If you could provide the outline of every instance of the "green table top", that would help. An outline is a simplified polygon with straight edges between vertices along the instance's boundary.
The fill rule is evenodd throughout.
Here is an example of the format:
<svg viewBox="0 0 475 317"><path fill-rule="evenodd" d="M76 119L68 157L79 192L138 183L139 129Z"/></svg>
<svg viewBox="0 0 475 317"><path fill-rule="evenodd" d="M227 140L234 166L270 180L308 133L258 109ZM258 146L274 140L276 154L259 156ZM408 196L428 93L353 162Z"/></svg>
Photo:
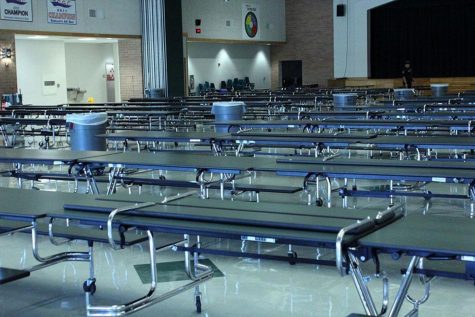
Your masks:
<svg viewBox="0 0 475 317"><path fill-rule="evenodd" d="M424 252L435 255L475 256L475 245L474 241L475 233L475 219L469 219L464 217L427 215L410 215L361 239L360 244L361 246L385 249L391 249L408 252Z"/></svg>

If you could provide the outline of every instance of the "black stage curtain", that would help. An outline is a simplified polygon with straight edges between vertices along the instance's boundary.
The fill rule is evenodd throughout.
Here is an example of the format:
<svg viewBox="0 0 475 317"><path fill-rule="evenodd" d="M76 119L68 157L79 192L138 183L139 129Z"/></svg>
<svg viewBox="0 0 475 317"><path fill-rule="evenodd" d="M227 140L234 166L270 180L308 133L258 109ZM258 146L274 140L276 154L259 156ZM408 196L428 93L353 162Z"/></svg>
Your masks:
<svg viewBox="0 0 475 317"><path fill-rule="evenodd" d="M369 11L370 77L375 78L392 78L401 77L402 68L405 60L411 60L414 77L454 77L475 76L475 0L399 0L373 9Z"/></svg>

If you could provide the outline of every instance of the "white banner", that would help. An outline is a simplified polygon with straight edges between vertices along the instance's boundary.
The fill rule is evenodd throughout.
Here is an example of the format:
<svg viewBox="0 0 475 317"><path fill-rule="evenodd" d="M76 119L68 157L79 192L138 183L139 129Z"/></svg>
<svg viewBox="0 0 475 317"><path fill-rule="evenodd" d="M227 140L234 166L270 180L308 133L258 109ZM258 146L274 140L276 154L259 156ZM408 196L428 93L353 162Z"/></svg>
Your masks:
<svg viewBox="0 0 475 317"><path fill-rule="evenodd" d="M255 4L243 4L242 11L242 28L243 38L249 40L258 40L260 37L260 24L259 7Z"/></svg>
<svg viewBox="0 0 475 317"><path fill-rule="evenodd" d="M57 24L61 24L76 25L77 21L76 0L47 0L47 7L48 23Z"/></svg>
<svg viewBox="0 0 475 317"><path fill-rule="evenodd" d="M7 20L18 21L31 22L33 21L32 4L32 0L0 0L0 19Z"/></svg>

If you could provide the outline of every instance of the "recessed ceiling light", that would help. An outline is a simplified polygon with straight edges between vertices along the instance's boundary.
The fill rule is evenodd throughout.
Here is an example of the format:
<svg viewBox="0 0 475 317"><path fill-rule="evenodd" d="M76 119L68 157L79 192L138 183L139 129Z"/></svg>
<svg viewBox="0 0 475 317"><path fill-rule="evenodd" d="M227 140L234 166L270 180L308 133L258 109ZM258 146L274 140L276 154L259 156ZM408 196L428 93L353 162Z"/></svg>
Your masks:
<svg viewBox="0 0 475 317"><path fill-rule="evenodd" d="M95 38L80 38L79 41L94 41L97 39Z"/></svg>

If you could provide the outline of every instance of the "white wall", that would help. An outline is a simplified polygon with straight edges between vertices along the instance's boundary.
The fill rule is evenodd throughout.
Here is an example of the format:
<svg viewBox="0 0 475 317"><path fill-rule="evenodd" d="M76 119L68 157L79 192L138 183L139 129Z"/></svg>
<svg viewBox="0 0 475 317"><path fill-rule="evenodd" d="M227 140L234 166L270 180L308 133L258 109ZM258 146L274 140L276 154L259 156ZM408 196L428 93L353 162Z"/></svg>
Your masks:
<svg viewBox="0 0 475 317"><path fill-rule="evenodd" d="M18 88L23 92L23 104L51 105L67 103L66 78L65 46L62 41L37 41L21 40L17 39L16 44L17 78ZM55 80L59 87L55 88L55 93L51 95L45 95L43 89L43 83L46 78L49 80Z"/></svg>
<svg viewBox="0 0 475 317"><path fill-rule="evenodd" d="M195 75L195 90L199 83L204 84L205 81L214 82L217 89L219 89L220 82L229 79L249 77L251 82L255 83L257 89L269 89L271 86L270 46L264 45L248 45L201 43L188 43L188 75Z"/></svg>
<svg viewBox="0 0 475 317"><path fill-rule="evenodd" d="M77 25L60 25L47 23L47 0L32 0L33 16L33 22L21 22L0 20L0 29L37 31L46 32L57 32L78 33L101 34L136 35L141 35L141 21L140 0L80 0L76 1L78 20ZM103 12L103 17L89 18L89 9L96 9L99 14Z"/></svg>
<svg viewBox="0 0 475 317"><path fill-rule="evenodd" d="M96 102L102 103L107 102L107 97L105 71L105 63L113 63L117 71L119 62L114 57L114 47L118 44L99 44L65 43L66 65L67 88L79 88L87 91L82 100L77 100L77 102L86 102L88 97L93 97ZM118 89L117 85L119 77L117 73L115 82L116 90L116 101L121 99L117 99Z"/></svg>
<svg viewBox="0 0 475 317"><path fill-rule="evenodd" d="M242 5L245 3L255 4L259 6L260 15L259 23L260 41L286 41L285 6L285 0L233 0L227 2L223 0L182 0L182 10L183 32L188 34L189 38L223 39L232 40L244 40L242 32ZM195 19L201 19L202 23L200 27L202 31L201 35L195 33ZM226 27L226 20L232 21L230 27Z"/></svg>
<svg viewBox="0 0 475 317"><path fill-rule="evenodd" d="M334 78L351 77L368 77L368 49L369 45L368 40L368 10L395 0L333 0L334 10L334 17L333 21L334 27ZM336 6L343 3L346 7L346 15L343 17L336 17Z"/></svg>

